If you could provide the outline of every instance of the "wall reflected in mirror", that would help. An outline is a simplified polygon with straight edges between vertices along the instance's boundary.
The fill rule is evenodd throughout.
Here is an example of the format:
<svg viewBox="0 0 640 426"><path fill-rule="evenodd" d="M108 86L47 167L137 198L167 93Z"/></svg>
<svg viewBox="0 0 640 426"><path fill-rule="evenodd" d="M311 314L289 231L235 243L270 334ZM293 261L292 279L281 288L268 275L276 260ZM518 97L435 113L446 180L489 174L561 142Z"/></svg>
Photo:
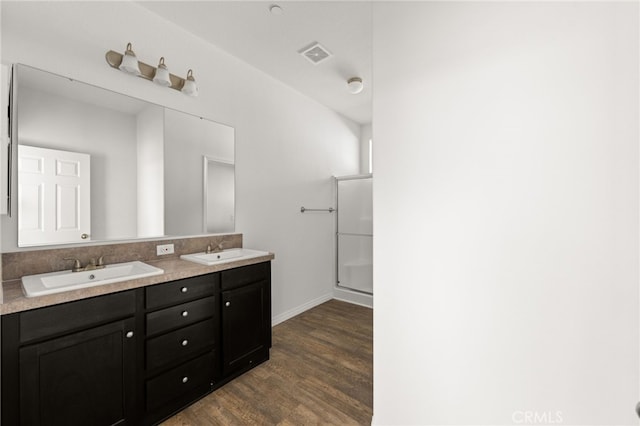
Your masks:
<svg viewBox="0 0 640 426"><path fill-rule="evenodd" d="M81 231L82 225L77 219L78 231L66 243L176 236L198 235L211 232L234 232L234 213L233 200L235 176L227 175L223 185L212 191L206 190L202 160L203 156L219 159L234 168L234 128L221 124L22 65L16 65L14 76L14 111L17 115L13 144L90 155L90 232ZM21 246L35 246L65 243L47 236L42 218L50 217L56 212L44 210L60 208L55 203L37 207L38 211L15 211L12 217L2 217L2 245L5 252ZM227 220L224 227L211 231L205 215L210 198L214 206L224 206ZM14 163L12 196L15 200L27 191L16 169L22 166L17 157L17 149L13 149ZM22 229L29 227L28 243L17 244ZM55 184L51 191L54 195L64 190L68 194L72 193L71 189ZM13 203L15 209L34 209L34 203ZM75 226L72 219L53 222L54 228L62 223L68 228ZM43 228L42 239L34 238L34 226ZM39 190L31 187L27 189L32 195ZM218 191L224 201L215 201Z"/></svg>

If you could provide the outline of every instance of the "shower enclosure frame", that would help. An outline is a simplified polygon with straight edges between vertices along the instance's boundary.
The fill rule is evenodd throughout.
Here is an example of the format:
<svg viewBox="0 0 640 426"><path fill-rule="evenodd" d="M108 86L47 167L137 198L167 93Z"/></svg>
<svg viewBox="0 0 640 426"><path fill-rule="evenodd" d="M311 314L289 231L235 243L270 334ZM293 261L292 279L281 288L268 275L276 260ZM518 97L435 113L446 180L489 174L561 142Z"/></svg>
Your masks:
<svg viewBox="0 0 640 426"><path fill-rule="evenodd" d="M348 232L340 232L340 215L341 211L339 186L340 182L347 181L370 179L373 183L373 174L369 173L367 174L363 174L334 177L335 203L336 207L335 228L335 272L336 286L341 289L371 296L373 295L373 290L368 291L343 285L341 285L340 278L340 256L341 250L340 237L342 236L357 237L370 237L372 246L373 244L373 230L368 234ZM371 262L371 269L373 266Z"/></svg>

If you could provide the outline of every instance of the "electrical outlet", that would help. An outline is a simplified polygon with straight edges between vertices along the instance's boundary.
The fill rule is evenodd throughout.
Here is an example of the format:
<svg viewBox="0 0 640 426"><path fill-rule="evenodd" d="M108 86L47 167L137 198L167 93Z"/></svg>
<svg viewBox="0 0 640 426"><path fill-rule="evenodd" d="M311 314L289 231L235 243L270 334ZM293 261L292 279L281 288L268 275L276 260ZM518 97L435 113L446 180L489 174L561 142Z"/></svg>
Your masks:
<svg viewBox="0 0 640 426"><path fill-rule="evenodd" d="M173 254L174 252L174 244L166 244L162 245L157 245L156 247L158 256L162 255Z"/></svg>

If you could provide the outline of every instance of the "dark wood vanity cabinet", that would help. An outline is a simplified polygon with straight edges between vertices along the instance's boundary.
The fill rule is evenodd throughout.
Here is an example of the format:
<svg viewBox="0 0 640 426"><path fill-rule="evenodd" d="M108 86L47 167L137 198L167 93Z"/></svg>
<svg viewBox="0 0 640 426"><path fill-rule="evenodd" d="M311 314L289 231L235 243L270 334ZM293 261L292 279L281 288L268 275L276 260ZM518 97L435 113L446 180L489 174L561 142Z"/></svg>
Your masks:
<svg viewBox="0 0 640 426"><path fill-rule="evenodd" d="M133 319L114 322L70 335L27 346L20 349L20 424L29 425L88 425L92 424L113 425L126 424L135 392L134 357L135 350L133 339L125 336L134 328Z"/></svg>
<svg viewBox="0 0 640 426"><path fill-rule="evenodd" d="M214 273L73 302L2 316L2 376L1 406L2 425L127 425L156 424L249 369L268 359L271 345L271 294L270 261Z"/></svg>
<svg viewBox="0 0 640 426"><path fill-rule="evenodd" d="M228 376L243 372L268 359L271 345L271 306L270 263L261 263L241 268L233 269L222 272L221 312L222 332L222 363L223 375Z"/></svg>
<svg viewBox="0 0 640 426"><path fill-rule="evenodd" d="M137 333L134 316L136 296L134 290L106 296L8 315L2 317L2 425L116 425L135 424L136 414L136 364L135 360Z"/></svg>

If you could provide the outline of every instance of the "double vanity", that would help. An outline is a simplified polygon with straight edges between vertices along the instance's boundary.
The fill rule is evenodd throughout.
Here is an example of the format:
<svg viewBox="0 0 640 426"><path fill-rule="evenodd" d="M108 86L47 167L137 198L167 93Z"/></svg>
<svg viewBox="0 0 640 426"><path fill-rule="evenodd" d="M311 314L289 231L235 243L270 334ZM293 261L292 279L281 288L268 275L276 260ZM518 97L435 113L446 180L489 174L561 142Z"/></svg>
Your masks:
<svg viewBox="0 0 640 426"><path fill-rule="evenodd" d="M271 343L271 253L240 248L235 235L234 248L206 253L206 237L201 237L178 242L176 254L168 257L152 256L84 271L41 272L26 279L7 280L3 283L4 299L2 306L2 423L14 425L70 425L156 424L269 358ZM140 242L130 251L140 257L146 243ZM5 254L3 260L11 272L14 259ZM87 249L115 252L117 248L93 246ZM25 282L36 283L30 289ZM109 273L109 269L117 269L118 273ZM29 256L28 251L16 256Z"/></svg>
<svg viewBox="0 0 640 426"><path fill-rule="evenodd" d="M8 154L0 168L11 184L0 189L0 228L2 286L0 290L1 352L1 422L5 425L154 425L269 358L271 343L271 254L243 248L242 235L235 233L235 131L232 127L16 63L12 68L8 123L2 123L11 138L0 140L2 151ZM170 238L165 236L203 235L207 236Z"/></svg>

